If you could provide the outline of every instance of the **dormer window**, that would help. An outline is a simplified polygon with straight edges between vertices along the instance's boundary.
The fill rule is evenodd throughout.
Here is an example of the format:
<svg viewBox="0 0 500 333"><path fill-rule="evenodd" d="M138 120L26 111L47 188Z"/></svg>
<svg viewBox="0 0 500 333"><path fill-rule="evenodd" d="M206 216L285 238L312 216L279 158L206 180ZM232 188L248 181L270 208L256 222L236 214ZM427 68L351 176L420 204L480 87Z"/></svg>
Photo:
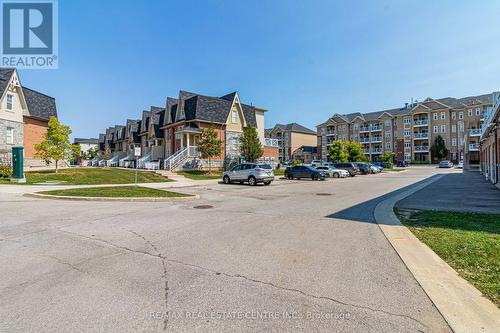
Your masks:
<svg viewBox="0 0 500 333"><path fill-rule="evenodd" d="M13 95L7 94L7 110L13 110Z"/></svg>
<svg viewBox="0 0 500 333"><path fill-rule="evenodd" d="M232 115L231 117L232 123L237 123L237 111L235 110L232 111Z"/></svg>

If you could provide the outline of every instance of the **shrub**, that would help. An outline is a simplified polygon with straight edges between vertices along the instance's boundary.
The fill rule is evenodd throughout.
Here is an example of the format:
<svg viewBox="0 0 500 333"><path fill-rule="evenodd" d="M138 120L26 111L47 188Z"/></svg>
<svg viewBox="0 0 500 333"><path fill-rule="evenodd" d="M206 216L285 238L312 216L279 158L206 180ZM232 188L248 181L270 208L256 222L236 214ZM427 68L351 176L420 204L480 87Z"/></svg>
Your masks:
<svg viewBox="0 0 500 333"><path fill-rule="evenodd" d="M0 178L8 178L12 177L12 167L9 165L0 165Z"/></svg>

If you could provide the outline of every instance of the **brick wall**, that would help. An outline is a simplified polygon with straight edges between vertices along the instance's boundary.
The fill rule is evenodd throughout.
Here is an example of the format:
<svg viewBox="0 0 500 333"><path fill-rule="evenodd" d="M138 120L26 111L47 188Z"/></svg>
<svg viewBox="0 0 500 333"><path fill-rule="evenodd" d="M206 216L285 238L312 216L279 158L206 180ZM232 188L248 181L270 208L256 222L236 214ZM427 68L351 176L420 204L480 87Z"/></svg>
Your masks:
<svg viewBox="0 0 500 333"><path fill-rule="evenodd" d="M24 151L25 157L32 158L36 152L34 146L39 143L43 141L46 132L48 128L48 123L49 122L28 117L23 117L24 125Z"/></svg>

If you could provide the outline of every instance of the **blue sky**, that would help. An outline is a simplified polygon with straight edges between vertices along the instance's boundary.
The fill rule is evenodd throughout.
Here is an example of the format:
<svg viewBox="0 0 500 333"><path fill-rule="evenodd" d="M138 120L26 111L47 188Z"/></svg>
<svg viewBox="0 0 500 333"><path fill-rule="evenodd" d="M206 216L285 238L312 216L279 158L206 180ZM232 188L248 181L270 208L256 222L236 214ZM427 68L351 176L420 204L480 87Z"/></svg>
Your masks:
<svg viewBox="0 0 500 333"><path fill-rule="evenodd" d="M59 0L59 70L20 70L22 84L56 97L60 120L72 127L74 137L95 137L107 127L140 117L141 111L152 105L164 106L166 96L176 97L179 89L217 96L237 90L242 101L267 108L266 127L281 123L297 122L312 128L335 113L366 112L400 106L413 97L419 100L429 97L463 96L486 93L500 89L500 1L494 1L193 1Z"/></svg>

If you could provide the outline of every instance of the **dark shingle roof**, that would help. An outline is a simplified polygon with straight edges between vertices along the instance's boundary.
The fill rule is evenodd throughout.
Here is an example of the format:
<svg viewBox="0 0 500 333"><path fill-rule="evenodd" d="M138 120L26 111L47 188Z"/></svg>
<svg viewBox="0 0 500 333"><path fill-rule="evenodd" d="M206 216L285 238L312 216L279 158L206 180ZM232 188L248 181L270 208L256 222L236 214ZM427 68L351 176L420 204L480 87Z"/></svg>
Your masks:
<svg viewBox="0 0 500 333"><path fill-rule="evenodd" d="M174 98L168 97L167 96L166 104L164 120L163 125L167 125L171 123L174 119L175 121L175 111L178 100Z"/></svg>
<svg viewBox="0 0 500 333"><path fill-rule="evenodd" d="M486 94L482 95L465 97L459 99L460 102L466 105L490 104L494 103L493 102L493 95L491 92L490 94Z"/></svg>
<svg viewBox="0 0 500 333"><path fill-rule="evenodd" d="M446 105L450 107L451 108L459 109L464 107L466 105L459 101L457 98L447 97L445 98L443 98L437 99L437 101Z"/></svg>
<svg viewBox="0 0 500 333"><path fill-rule="evenodd" d="M307 134L312 134L316 135L316 132L309 129L299 124L295 123L291 123L287 124L276 124L275 129L276 127L284 131L289 131L302 133Z"/></svg>
<svg viewBox="0 0 500 333"><path fill-rule="evenodd" d="M22 87L25 98L30 116L46 120L49 120L52 116L57 117L57 112L55 100L54 98L25 87Z"/></svg>
<svg viewBox="0 0 500 333"><path fill-rule="evenodd" d="M139 135L141 121L139 120L134 120L128 119L126 124L127 130L126 139L127 139L135 143L139 143L140 142ZM130 139L130 135L132 135L132 140Z"/></svg>
<svg viewBox="0 0 500 333"><path fill-rule="evenodd" d="M3 94L8 84L11 77L14 72L14 69L12 68L0 68L0 96L3 96Z"/></svg>
<svg viewBox="0 0 500 333"><path fill-rule="evenodd" d="M149 120L151 113L150 111L143 111L142 115L140 131L141 134L147 132L149 124Z"/></svg>

